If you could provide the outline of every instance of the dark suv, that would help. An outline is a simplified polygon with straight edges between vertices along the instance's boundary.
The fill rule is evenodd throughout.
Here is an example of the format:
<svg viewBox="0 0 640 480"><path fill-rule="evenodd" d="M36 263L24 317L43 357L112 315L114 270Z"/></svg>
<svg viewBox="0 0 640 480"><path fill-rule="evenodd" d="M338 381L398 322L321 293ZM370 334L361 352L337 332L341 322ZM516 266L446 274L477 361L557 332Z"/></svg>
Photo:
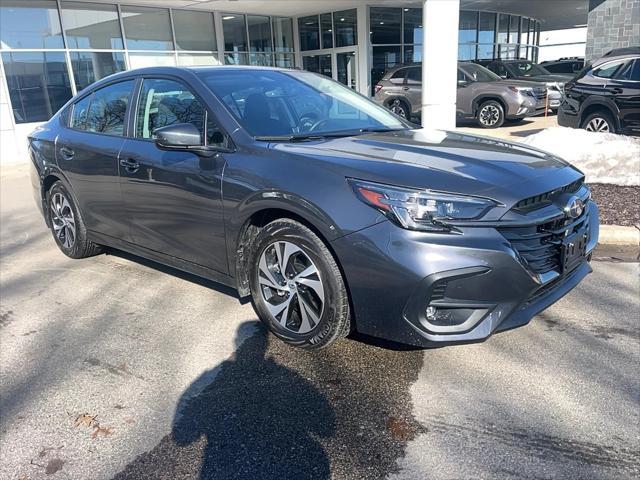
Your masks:
<svg viewBox="0 0 640 480"><path fill-rule="evenodd" d="M557 60L540 62L540 66L552 74L567 74L574 75L580 72L584 68L585 62L583 57L564 57Z"/></svg>
<svg viewBox="0 0 640 480"><path fill-rule="evenodd" d="M84 258L101 252L105 246L121 249L237 288L239 297L251 297L256 313L280 339L297 346L317 349L353 332L425 347L484 340L494 332L520 326L570 291L591 271L589 260L598 238L598 212L580 171L555 156L526 146L453 132L419 129L340 83L310 72L269 68L220 66L204 68L151 68L120 73L103 79L79 94L29 137L34 195L58 247L71 258Z"/></svg>
<svg viewBox="0 0 640 480"><path fill-rule="evenodd" d="M549 107L553 110L557 110L561 102L565 83L571 79L574 75L560 74L553 74L540 65L534 63L528 60L479 60L478 63L484 66L502 78L524 80L543 84L547 87Z"/></svg>
<svg viewBox="0 0 640 480"><path fill-rule="evenodd" d="M619 133L633 135L640 135L640 49L636 49L636 53L606 56L594 62L586 68L574 79L565 85L565 98L558 112L558 125L576 128L583 128L589 131Z"/></svg>

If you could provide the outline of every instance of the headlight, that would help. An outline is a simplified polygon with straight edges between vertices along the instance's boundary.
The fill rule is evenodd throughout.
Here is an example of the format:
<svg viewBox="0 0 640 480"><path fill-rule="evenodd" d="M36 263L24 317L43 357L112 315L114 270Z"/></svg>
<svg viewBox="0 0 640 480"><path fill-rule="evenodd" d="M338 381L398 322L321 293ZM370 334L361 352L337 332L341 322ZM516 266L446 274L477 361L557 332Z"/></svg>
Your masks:
<svg viewBox="0 0 640 480"><path fill-rule="evenodd" d="M497 204L489 199L472 197L392 186L352 179L348 179L357 197L364 202L380 211L393 221L406 229L441 232L451 230L446 224L446 220L474 220L483 216Z"/></svg>
<svg viewBox="0 0 640 480"><path fill-rule="evenodd" d="M516 93L519 93L524 95L533 96L533 89L529 87L524 87L512 86L513 85L507 87L512 91Z"/></svg>

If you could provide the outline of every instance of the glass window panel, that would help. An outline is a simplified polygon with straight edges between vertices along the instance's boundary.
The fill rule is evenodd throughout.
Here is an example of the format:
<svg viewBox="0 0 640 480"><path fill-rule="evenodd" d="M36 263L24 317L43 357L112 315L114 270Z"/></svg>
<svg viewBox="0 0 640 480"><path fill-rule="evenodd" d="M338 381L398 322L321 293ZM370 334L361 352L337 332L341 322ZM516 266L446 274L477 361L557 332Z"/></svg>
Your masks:
<svg viewBox="0 0 640 480"><path fill-rule="evenodd" d="M173 53L157 53L135 52L129 52L129 59L131 69L155 66L175 66L175 57Z"/></svg>
<svg viewBox="0 0 640 480"><path fill-rule="evenodd" d="M480 12L479 17L478 44L477 59L492 59L494 56L494 45L496 22L496 14L488 12Z"/></svg>
<svg viewBox="0 0 640 480"><path fill-rule="evenodd" d="M295 68L294 54L275 54L275 66L282 68Z"/></svg>
<svg viewBox="0 0 640 480"><path fill-rule="evenodd" d="M46 121L73 96L64 53L60 52L3 52L2 57L9 94L16 123L22 123Z"/></svg>
<svg viewBox="0 0 640 480"><path fill-rule="evenodd" d="M509 16L510 15L504 14L498 14L498 23L497 36L496 40L498 44L508 43Z"/></svg>
<svg viewBox="0 0 640 480"><path fill-rule="evenodd" d="M371 86L373 87L382 78L386 70L396 65L403 63L401 55L401 46L373 46L372 51Z"/></svg>
<svg viewBox="0 0 640 480"><path fill-rule="evenodd" d="M247 51L246 25L244 15L240 14L222 14L223 35L225 44L225 51L234 52L238 52Z"/></svg>
<svg viewBox="0 0 640 480"><path fill-rule="evenodd" d="M348 46L357 44L357 13L356 9L333 12L335 36L335 46L337 47Z"/></svg>
<svg viewBox="0 0 640 480"><path fill-rule="evenodd" d="M249 33L250 52L272 52L272 49L270 18L267 16L263 16L247 15L247 21Z"/></svg>
<svg viewBox="0 0 640 480"><path fill-rule="evenodd" d="M403 8L404 20L403 26L404 38L404 42L411 44L422 44L423 35L422 22L422 9L418 8Z"/></svg>
<svg viewBox="0 0 640 480"><path fill-rule="evenodd" d="M404 63L421 62L422 60L422 45L408 45L404 47Z"/></svg>
<svg viewBox="0 0 640 480"><path fill-rule="evenodd" d="M126 70L124 55L122 52L70 52L70 55L77 92L98 80L114 73Z"/></svg>
<svg viewBox="0 0 640 480"><path fill-rule="evenodd" d="M172 10L173 22L175 32L176 48L180 50L211 51L217 50L216 39L214 25L213 15L207 12L203 12L180 10Z"/></svg>
<svg viewBox="0 0 640 480"><path fill-rule="evenodd" d="M136 138L151 138L157 128L180 123L191 123L200 131L202 138L204 134L204 123L205 111L203 107L188 88L179 82L163 79L146 79L143 83L138 109L136 128Z"/></svg>
<svg viewBox="0 0 640 480"><path fill-rule="evenodd" d="M317 14L312 16L302 17L298 19L299 28L300 44L301 50L315 50L320 48L319 35L319 23Z"/></svg>
<svg viewBox="0 0 640 480"><path fill-rule="evenodd" d="M249 53L229 52L224 52L224 58L225 64L232 65L249 65Z"/></svg>
<svg viewBox="0 0 640 480"><path fill-rule="evenodd" d="M0 0L0 42L3 48L26 49L59 48L64 48L60 22L55 1L36 1L26 2L22 0Z"/></svg>
<svg viewBox="0 0 640 480"><path fill-rule="evenodd" d="M157 8L126 6L122 6L122 12L127 48L141 50L173 50L173 44L169 11L165 9Z"/></svg>
<svg viewBox="0 0 640 480"><path fill-rule="evenodd" d="M458 58L461 60L475 60L476 56L477 26L478 13L474 11L460 11L459 21Z"/></svg>
<svg viewBox="0 0 640 480"><path fill-rule="evenodd" d="M293 32L292 19L288 18L283 18L273 17L272 21L274 36L274 47L276 52L293 52Z"/></svg>
<svg viewBox="0 0 640 480"><path fill-rule="evenodd" d="M514 44L519 43L519 33L520 17L518 16L512 15L510 16L509 39L509 43Z"/></svg>
<svg viewBox="0 0 640 480"><path fill-rule="evenodd" d="M321 55L303 56L303 69L312 72L319 73L331 78L332 74L331 55L326 53L325 55Z"/></svg>
<svg viewBox="0 0 640 480"><path fill-rule="evenodd" d="M90 4L79 2L62 2L62 21L65 31L68 48L89 49L124 49L119 21L116 7L112 5Z"/></svg>
<svg viewBox="0 0 640 480"><path fill-rule="evenodd" d="M273 66L273 55L269 53L249 53L249 64L256 66Z"/></svg>
<svg viewBox="0 0 640 480"><path fill-rule="evenodd" d="M322 42L322 48L333 48L333 34L332 13L320 14L320 22Z"/></svg>
<svg viewBox="0 0 640 480"><path fill-rule="evenodd" d="M402 33L401 22L402 10L398 8L370 7L370 35L372 44L401 44L401 31Z"/></svg>
<svg viewBox="0 0 640 480"><path fill-rule="evenodd" d="M520 43L524 44L528 44L529 32L529 19L523 17L521 21L521 34Z"/></svg>
<svg viewBox="0 0 640 480"><path fill-rule="evenodd" d="M178 66L205 66L220 65L220 62L217 57L214 53L180 53L178 56Z"/></svg>
<svg viewBox="0 0 640 480"><path fill-rule="evenodd" d="M85 130L92 132L118 136L122 136L124 132L124 126L128 101L131 95L133 86L135 82L134 80L122 82L99 89L95 93L91 95L91 101L86 118L86 123Z"/></svg>
<svg viewBox="0 0 640 480"><path fill-rule="evenodd" d="M92 96L88 95L78 102L74 104L73 109L73 113L71 121L71 128L85 130L87 117Z"/></svg>

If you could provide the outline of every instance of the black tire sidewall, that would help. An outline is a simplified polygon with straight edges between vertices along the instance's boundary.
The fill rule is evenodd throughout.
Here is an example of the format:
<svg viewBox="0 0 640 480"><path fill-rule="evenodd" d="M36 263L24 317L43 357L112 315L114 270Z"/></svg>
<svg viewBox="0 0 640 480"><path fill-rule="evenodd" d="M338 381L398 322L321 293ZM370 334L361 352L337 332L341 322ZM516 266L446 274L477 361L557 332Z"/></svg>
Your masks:
<svg viewBox="0 0 640 480"><path fill-rule="evenodd" d="M586 130L588 123L595 118L601 118L605 120L609 126L609 132L599 132L602 133L617 133L616 126L612 117L608 112L601 111L597 111L588 115L583 121L581 125L581 128Z"/></svg>
<svg viewBox="0 0 640 480"><path fill-rule="evenodd" d="M320 346L327 342L327 338L335 338L338 317L341 311L339 303L347 298L342 290L345 288L342 279L336 279L332 271L331 258L325 257L332 254L325 248L321 248L322 241L308 229L297 222L281 221L274 221L263 228L254 240L252 245L250 261L249 281L253 306L260 319L267 324L274 335L292 345L309 347ZM324 287L324 309L319 323L312 331L305 334L297 334L286 329L273 319L270 313L264 305L258 281L258 267L260 258L265 249L272 243L283 240L293 243L304 251L315 264L319 271Z"/></svg>
<svg viewBox="0 0 640 480"><path fill-rule="evenodd" d="M476 117L478 124L483 128L489 129L501 127L504 123L505 119L505 114L503 106L498 101L494 100L488 100L481 103L478 109ZM499 118L495 125L488 126L483 124L480 120L480 114L483 108L488 105L493 105L497 107L499 112Z"/></svg>
<svg viewBox="0 0 640 480"><path fill-rule="evenodd" d="M74 198L66 187L62 182L58 181L48 190L46 199L47 205L47 212L51 231L57 245L64 254L72 258L82 258L82 248L86 241L86 231ZM56 193L60 193L66 198L69 203L73 213L76 229L76 237L71 249L66 248L60 241L53 228L53 222L51 208L51 199Z"/></svg>

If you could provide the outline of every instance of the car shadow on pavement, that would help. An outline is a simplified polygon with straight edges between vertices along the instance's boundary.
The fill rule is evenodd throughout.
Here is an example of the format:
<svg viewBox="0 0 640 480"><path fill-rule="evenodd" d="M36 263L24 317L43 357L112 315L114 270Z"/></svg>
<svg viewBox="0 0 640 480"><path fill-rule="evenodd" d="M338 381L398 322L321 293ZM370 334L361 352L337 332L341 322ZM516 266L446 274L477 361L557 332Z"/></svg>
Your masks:
<svg viewBox="0 0 640 480"><path fill-rule="evenodd" d="M396 460L403 455L407 443L423 430L412 417L409 387L416 379L422 365L422 352L397 352L347 340L340 341L328 348L317 351L306 351L288 346L273 336L260 323L248 322L240 327L236 338L244 338L243 330L250 326L255 333L241 344L232 358L205 372L187 388L178 402L172 430L155 448L139 456L116 475L115 479L286 479L381 478L396 470Z"/></svg>

